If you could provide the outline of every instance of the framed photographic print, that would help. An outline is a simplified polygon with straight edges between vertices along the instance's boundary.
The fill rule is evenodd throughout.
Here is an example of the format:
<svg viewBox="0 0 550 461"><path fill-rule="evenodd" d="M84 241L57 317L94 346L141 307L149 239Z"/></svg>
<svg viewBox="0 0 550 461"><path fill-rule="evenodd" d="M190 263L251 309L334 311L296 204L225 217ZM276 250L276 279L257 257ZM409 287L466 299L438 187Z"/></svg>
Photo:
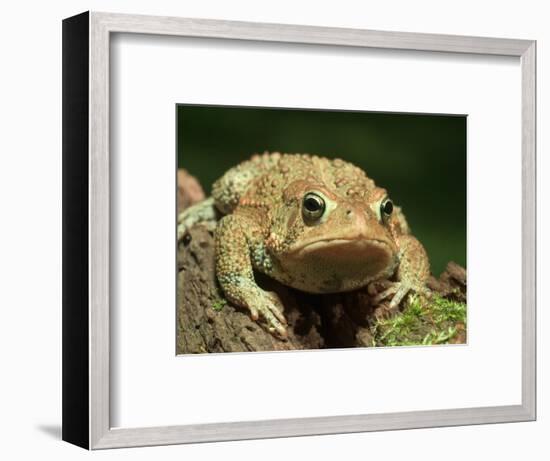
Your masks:
<svg viewBox="0 0 550 461"><path fill-rule="evenodd" d="M535 362L535 41L143 16L89 12L63 20L63 440L92 449L535 420Z"/></svg>
<svg viewBox="0 0 550 461"><path fill-rule="evenodd" d="M219 106L179 105L177 109L178 187L178 244L177 353L233 352L466 343L466 116L332 111ZM279 148L287 152L300 152L305 145L320 155L267 152L246 157L246 152L255 152L262 144ZM210 199L199 188L200 183L212 185ZM346 151L345 161L331 153ZM387 190L375 184L372 177L385 183ZM430 270L441 277L429 277Z"/></svg>

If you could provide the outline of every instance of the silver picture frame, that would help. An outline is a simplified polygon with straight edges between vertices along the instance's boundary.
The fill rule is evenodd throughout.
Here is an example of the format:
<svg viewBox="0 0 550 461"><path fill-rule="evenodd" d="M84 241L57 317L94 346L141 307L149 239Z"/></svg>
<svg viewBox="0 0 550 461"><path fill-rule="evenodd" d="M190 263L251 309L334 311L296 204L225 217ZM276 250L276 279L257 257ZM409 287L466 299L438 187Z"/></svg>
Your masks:
<svg viewBox="0 0 550 461"><path fill-rule="evenodd" d="M409 33L322 27L88 12L63 20L63 440L88 449L97 449L360 432L510 422L532 421L536 419L536 41L529 40ZM112 428L110 424L110 251L109 84L110 40L113 33L146 34L340 46L519 57L521 67L522 185L522 399L519 405L355 415L136 428Z"/></svg>

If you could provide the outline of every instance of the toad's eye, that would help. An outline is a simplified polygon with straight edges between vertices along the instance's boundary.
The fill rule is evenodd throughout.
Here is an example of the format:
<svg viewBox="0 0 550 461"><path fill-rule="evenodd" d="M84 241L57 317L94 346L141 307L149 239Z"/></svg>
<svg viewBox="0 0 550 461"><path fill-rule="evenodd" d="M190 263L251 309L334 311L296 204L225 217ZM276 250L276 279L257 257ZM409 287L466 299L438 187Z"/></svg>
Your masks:
<svg viewBox="0 0 550 461"><path fill-rule="evenodd" d="M381 202L380 209L380 214L383 219L387 219L392 214L394 207L393 202L389 199L387 198Z"/></svg>
<svg viewBox="0 0 550 461"><path fill-rule="evenodd" d="M323 214L325 210L325 202L322 197L312 192L305 194L303 199L303 203L302 212L305 220L310 222L319 219Z"/></svg>

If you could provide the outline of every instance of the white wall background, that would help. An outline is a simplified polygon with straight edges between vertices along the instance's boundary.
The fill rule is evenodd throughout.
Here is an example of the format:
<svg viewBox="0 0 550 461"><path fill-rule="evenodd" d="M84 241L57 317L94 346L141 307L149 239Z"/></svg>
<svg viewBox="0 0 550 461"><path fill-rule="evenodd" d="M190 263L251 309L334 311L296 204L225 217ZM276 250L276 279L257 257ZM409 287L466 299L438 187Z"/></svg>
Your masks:
<svg viewBox="0 0 550 461"><path fill-rule="evenodd" d="M550 347L547 332L550 322L544 306L548 303L548 292L543 290L549 253L547 241L539 239L539 312L538 337L539 421L529 423L255 441L119 450L91 454L60 441L61 399L61 18L89 9L121 12L410 31L538 39L539 134L539 237L548 231L548 212L544 213L542 207L550 193L550 183L540 179L549 174L547 161L548 127L545 111L550 102L545 83L550 63L548 16L544 1L523 0L514 2L463 0L458 2L390 0L383 2L282 0L263 2L248 0L209 0L181 2L136 0L132 2L95 0L51 3L23 0L3 5L1 12L0 37L2 64L0 75L0 194L2 207L0 239L0 342L2 375L0 381L0 456L4 459L81 459L89 455L102 459L218 459L229 460L298 458L327 459L354 457L384 459L458 460L487 458L503 460L527 459L542 460L549 457L550 406L547 389L550 364L546 357ZM488 177L486 199L495 200Z"/></svg>

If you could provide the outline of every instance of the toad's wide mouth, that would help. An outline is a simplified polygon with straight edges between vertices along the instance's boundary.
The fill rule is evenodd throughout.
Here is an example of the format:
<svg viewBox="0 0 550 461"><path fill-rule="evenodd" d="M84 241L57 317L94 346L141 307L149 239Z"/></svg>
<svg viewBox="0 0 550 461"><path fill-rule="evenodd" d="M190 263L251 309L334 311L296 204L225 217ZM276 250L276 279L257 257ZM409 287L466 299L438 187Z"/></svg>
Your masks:
<svg viewBox="0 0 550 461"><path fill-rule="evenodd" d="M394 248L386 241L378 239L356 239L334 238L332 239L325 239L308 242L292 251L292 256L301 258L314 257L337 261L374 260L378 260L382 263L391 259L395 252Z"/></svg>
<svg viewBox="0 0 550 461"><path fill-rule="evenodd" d="M384 240L364 238L347 238L337 237L328 239L311 239L294 248L292 252L287 252L279 261L282 270L296 275L291 286L307 292L316 293L331 293L349 291L362 287L374 279L390 275L394 272L397 262L397 248L391 240Z"/></svg>

